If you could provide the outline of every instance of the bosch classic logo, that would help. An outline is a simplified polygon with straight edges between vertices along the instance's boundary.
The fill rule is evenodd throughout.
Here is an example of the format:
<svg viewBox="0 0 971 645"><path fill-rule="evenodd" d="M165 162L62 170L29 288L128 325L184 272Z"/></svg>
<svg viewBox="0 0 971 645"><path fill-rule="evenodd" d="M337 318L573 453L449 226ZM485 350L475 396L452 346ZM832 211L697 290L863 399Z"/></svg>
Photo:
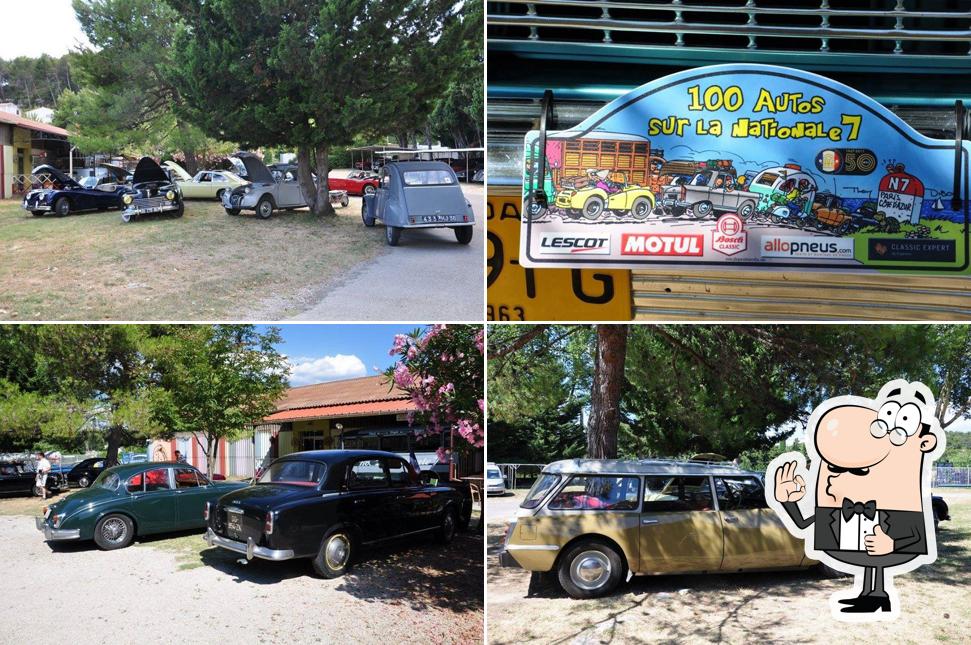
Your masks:
<svg viewBox="0 0 971 645"><path fill-rule="evenodd" d="M712 249L726 255L733 255L746 250L747 246L747 233L744 229L744 222L736 213L727 213L719 218L712 236Z"/></svg>
<svg viewBox="0 0 971 645"><path fill-rule="evenodd" d="M621 255L673 256L703 256L703 248L704 236L699 234L695 235L689 234L645 234L639 233L635 234L625 233L622 237Z"/></svg>
<svg viewBox="0 0 971 645"><path fill-rule="evenodd" d="M854 258L854 240L850 238L843 238L779 236L763 237L761 244L761 256L776 258L825 258L846 259L850 260Z"/></svg>
<svg viewBox="0 0 971 645"><path fill-rule="evenodd" d="M610 236L600 236L578 235L566 233L543 233L540 237L540 246L542 254L572 254L595 255L610 255Z"/></svg>

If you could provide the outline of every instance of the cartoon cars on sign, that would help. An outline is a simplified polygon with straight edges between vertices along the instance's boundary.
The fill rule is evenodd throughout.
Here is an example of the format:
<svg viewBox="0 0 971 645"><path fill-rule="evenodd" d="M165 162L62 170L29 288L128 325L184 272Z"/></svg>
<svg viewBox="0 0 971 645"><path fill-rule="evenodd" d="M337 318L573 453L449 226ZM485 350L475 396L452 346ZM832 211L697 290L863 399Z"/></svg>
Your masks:
<svg viewBox="0 0 971 645"><path fill-rule="evenodd" d="M814 179L797 164L787 164L782 166L769 168L758 172L749 183L747 189L758 196L757 211L768 218L774 223L787 223L802 227L813 224L812 208L817 187Z"/></svg>
<svg viewBox="0 0 971 645"><path fill-rule="evenodd" d="M591 598L607 595L632 574L657 574L699 572L735 572L744 570L810 567L817 563L804 555L802 541L792 536L767 503L760 473L747 472L731 464L657 459L632 461L572 459L547 465L523 500L516 517L507 530L500 554L500 565L556 574L561 587L573 598Z"/></svg>
<svg viewBox="0 0 971 645"><path fill-rule="evenodd" d="M221 201L224 193L240 186L245 186L248 182L232 172L221 170L209 170L199 171L194 177L189 175L183 167L170 159L163 164L176 178L184 199L216 199Z"/></svg>
<svg viewBox="0 0 971 645"><path fill-rule="evenodd" d="M649 189L636 184L629 184L626 173L603 170L587 170L587 176L562 181L564 188L556 194L555 205L574 217L581 216L589 220L598 220L607 210L619 215L628 213L634 218L640 220L646 219L655 207L655 194Z"/></svg>
<svg viewBox="0 0 971 645"><path fill-rule="evenodd" d="M380 187L374 195L364 195L362 202L362 220L366 227L373 227L378 219L384 222L386 229L386 241L391 246L398 246L403 229L451 227L459 244L470 244L473 236L474 214L471 203L466 200L454 171L447 164L437 161L410 161L390 163L380 169Z"/></svg>
<svg viewBox="0 0 971 645"><path fill-rule="evenodd" d="M32 176L42 179L43 187L31 190L25 195L22 204L23 209L35 216L42 216L50 212L63 217L75 212L92 211L103 211L122 207L122 195L126 190L126 186L113 183L97 183L93 186L87 187L50 165L42 165L33 169Z"/></svg>
<svg viewBox="0 0 971 645"><path fill-rule="evenodd" d="M303 558L312 560L314 572L323 577L334 578L343 575L361 548L407 535L433 535L442 543L450 543L457 530L468 527L472 509L470 488L465 482L424 483L409 463L394 453L366 450L320 450L295 453L277 459L256 479L255 484L211 501L204 509L208 524L205 540L208 544L242 554L249 560L256 558L275 561Z"/></svg>
<svg viewBox="0 0 971 645"><path fill-rule="evenodd" d="M722 213L733 212L737 214L744 220L748 220L756 211L759 200L758 194L751 192L737 176L734 168L729 164L715 161L707 163L687 181L680 180L665 188L662 201L662 209L664 213L676 216L686 214L695 219L705 219Z"/></svg>
<svg viewBox="0 0 971 645"><path fill-rule="evenodd" d="M121 200L123 205L122 220L127 223L142 215L168 213L181 217L184 213L184 204L181 191L177 183L170 178L154 159L145 156L138 163L134 172L132 186L122 193Z"/></svg>
<svg viewBox="0 0 971 645"><path fill-rule="evenodd" d="M77 540L93 540L101 549L110 550L128 547L136 536L203 528L205 524L204 509L207 503L247 485L239 482L214 483L195 468L185 463L165 462L149 462L117 466L104 470L90 487L75 493L46 508L44 516L35 519L37 529L44 533L46 541Z"/></svg>

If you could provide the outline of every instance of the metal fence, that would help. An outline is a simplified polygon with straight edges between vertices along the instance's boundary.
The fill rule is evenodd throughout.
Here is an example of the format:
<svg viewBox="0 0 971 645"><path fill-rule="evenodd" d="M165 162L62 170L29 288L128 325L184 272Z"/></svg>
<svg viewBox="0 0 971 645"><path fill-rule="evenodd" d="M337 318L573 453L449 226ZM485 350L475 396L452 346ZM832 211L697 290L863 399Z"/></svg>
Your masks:
<svg viewBox="0 0 971 645"><path fill-rule="evenodd" d="M967 487L971 487L971 467L962 467L936 466L933 472L932 479L932 486L937 487L960 486Z"/></svg>

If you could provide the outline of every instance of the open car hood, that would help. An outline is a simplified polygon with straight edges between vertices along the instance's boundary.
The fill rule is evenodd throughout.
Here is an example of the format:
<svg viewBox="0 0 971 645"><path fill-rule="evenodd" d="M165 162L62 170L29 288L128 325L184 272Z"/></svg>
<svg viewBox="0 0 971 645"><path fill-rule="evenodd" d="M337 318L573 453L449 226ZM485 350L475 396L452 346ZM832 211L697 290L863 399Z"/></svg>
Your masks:
<svg viewBox="0 0 971 645"><path fill-rule="evenodd" d="M45 164L32 169L32 175L48 174L52 176L57 182L66 187L68 186L81 188L80 184L75 180L52 166Z"/></svg>
<svg viewBox="0 0 971 645"><path fill-rule="evenodd" d="M169 178L158 164L150 157L143 157L137 164L134 174L133 184L138 184L150 182L170 182Z"/></svg>
<svg viewBox="0 0 971 645"><path fill-rule="evenodd" d="M116 183L126 183L129 174L127 170L122 167L116 165L105 163L101 163L100 166L106 169L111 176L116 180Z"/></svg>
<svg viewBox="0 0 971 645"><path fill-rule="evenodd" d="M235 164L239 162L245 171L245 175L244 179L254 183L275 183L275 180L267 167L262 160L252 153L246 152L238 152L229 159ZM242 176L243 173L238 173Z"/></svg>
<svg viewBox="0 0 971 645"><path fill-rule="evenodd" d="M163 166L171 171L179 181L192 181L193 177L189 175L183 167L174 161L170 160L165 162Z"/></svg>

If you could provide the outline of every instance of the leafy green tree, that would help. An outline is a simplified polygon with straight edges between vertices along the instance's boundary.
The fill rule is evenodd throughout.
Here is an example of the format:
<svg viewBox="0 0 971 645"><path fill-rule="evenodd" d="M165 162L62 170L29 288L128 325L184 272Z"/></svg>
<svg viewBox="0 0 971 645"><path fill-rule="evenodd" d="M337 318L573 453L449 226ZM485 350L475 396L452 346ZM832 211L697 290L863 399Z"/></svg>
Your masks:
<svg viewBox="0 0 971 645"><path fill-rule="evenodd" d="M178 110L211 136L236 140L246 147L289 146L297 149L300 187L306 202L315 215L335 215L328 196L331 147L349 145L360 132L391 133L401 114L424 102L409 95L416 81L437 73L435 65L427 75L420 63L433 61L429 53L462 6L446 0L166 0L185 19L175 43L175 78L185 99Z"/></svg>
<svg viewBox="0 0 971 645"><path fill-rule="evenodd" d="M449 147L481 147L483 143L483 123L485 106L484 85L484 59L482 47L483 37L483 3L478 0L467 3L465 14L460 23L455 23L443 37L443 50L449 52L445 58L449 64L447 84L435 100L434 107L429 117L431 134Z"/></svg>
<svg viewBox="0 0 971 645"><path fill-rule="evenodd" d="M182 432L191 433L207 459L208 472L212 473L218 456L219 439L235 440L255 423L272 412L286 385L286 359L273 346L282 340L276 328L261 333L251 325L193 325L178 328L150 344L149 353L163 393L153 401L152 414L170 434Z"/></svg>
<svg viewBox="0 0 971 645"><path fill-rule="evenodd" d="M78 87L73 79L68 62L71 55L54 58L45 54L36 58L20 57L10 60L0 60L0 102L9 102L17 104L23 113L38 107L53 107L61 93L68 90L76 91Z"/></svg>

